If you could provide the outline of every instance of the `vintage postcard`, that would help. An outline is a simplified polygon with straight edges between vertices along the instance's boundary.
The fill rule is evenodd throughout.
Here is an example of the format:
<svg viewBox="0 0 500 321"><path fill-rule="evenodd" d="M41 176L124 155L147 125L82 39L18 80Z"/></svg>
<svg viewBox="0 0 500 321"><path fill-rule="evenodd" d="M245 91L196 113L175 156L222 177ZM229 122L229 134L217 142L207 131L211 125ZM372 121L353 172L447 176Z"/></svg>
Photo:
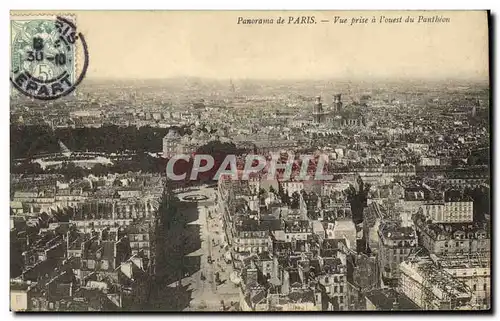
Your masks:
<svg viewBox="0 0 500 321"><path fill-rule="evenodd" d="M10 311L332 311L491 311L492 299L490 238L491 234L489 11L11 11L10 16Z"/></svg>

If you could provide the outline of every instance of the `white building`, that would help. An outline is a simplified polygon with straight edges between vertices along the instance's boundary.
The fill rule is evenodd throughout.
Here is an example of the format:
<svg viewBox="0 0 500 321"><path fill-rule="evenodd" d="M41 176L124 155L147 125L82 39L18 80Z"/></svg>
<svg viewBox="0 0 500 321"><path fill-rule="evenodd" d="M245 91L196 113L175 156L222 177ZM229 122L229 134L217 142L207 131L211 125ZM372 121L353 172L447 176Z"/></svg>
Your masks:
<svg viewBox="0 0 500 321"><path fill-rule="evenodd" d="M458 255L436 257L436 261L439 266L465 284L472 290L472 298L471 303L474 308L481 309L489 309L491 305L491 282L490 259L489 254L467 255Z"/></svg>
<svg viewBox="0 0 500 321"><path fill-rule="evenodd" d="M471 222L473 221L473 201L456 201L448 202L442 201L440 202L427 202L422 205L423 213L426 217L428 219L435 223L448 223Z"/></svg>
<svg viewBox="0 0 500 321"><path fill-rule="evenodd" d="M399 287L402 292L423 310L457 310L472 309L470 302L472 298L472 292L468 286L443 269L438 267L430 260L426 258L421 258L417 261L405 261L400 264L400 272Z"/></svg>
<svg viewBox="0 0 500 321"><path fill-rule="evenodd" d="M337 239L345 239L347 244L348 248L355 250L356 248L356 237L357 239L356 231L356 227L354 223L351 219L340 219L336 220L332 231L332 238Z"/></svg>

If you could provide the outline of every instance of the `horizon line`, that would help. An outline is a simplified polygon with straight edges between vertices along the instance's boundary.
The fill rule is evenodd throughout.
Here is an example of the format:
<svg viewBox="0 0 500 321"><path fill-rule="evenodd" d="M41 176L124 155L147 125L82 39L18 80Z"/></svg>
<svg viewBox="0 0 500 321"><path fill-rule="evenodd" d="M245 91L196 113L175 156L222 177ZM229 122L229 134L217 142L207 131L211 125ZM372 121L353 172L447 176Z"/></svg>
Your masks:
<svg viewBox="0 0 500 321"><path fill-rule="evenodd" d="M490 76L466 76L432 77L417 76L413 77L403 76L405 77L397 76L392 77L382 76L368 76L364 77L360 76L348 77L316 77L312 78L304 77L274 78L260 77L212 77L183 75L178 75L180 76L156 77L145 78L125 77L103 77L99 76L85 77L85 80L94 81L159 81L185 79L193 79L219 81L279 81L283 82L292 81L342 81L346 82L353 81L365 81L382 80L393 81L397 80L408 81L451 81L455 80L460 81L473 81L490 82Z"/></svg>

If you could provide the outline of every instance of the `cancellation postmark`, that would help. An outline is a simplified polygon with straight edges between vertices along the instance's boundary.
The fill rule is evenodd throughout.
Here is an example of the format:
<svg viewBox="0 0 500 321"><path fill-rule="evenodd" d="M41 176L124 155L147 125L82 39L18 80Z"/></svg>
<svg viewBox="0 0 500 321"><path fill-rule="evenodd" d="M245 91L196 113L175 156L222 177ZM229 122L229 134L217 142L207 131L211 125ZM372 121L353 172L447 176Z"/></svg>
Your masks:
<svg viewBox="0 0 500 321"><path fill-rule="evenodd" d="M11 67L10 78L13 88L19 92L29 97L44 100L50 100L59 98L73 92L85 76L89 61L87 44L84 37L77 29L74 19L67 17L51 15L45 16L31 16L27 15L11 17ZM77 65L80 60L82 62L81 66ZM80 53L82 59L78 59Z"/></svg>

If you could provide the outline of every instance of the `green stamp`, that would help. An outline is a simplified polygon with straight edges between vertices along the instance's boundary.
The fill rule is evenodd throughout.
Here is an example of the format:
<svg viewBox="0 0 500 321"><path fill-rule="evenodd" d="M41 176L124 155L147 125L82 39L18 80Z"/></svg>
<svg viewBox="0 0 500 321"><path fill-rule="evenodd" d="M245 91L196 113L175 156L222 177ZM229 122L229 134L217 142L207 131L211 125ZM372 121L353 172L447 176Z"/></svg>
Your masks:
<svg viewBox="0 0 500 321"><path fill-rule="evenodd" d="M55 99L66 95L74 90L84 77L88 64L88 55L86 43L82 35L77 32L75 24L70 19L59 17L31 17L19 16L11 19L11 82L14 88L25 95L33 98L45 100ZM84 58L82 72L77 76L77 48L80 43L83 50Z"/></svg>

